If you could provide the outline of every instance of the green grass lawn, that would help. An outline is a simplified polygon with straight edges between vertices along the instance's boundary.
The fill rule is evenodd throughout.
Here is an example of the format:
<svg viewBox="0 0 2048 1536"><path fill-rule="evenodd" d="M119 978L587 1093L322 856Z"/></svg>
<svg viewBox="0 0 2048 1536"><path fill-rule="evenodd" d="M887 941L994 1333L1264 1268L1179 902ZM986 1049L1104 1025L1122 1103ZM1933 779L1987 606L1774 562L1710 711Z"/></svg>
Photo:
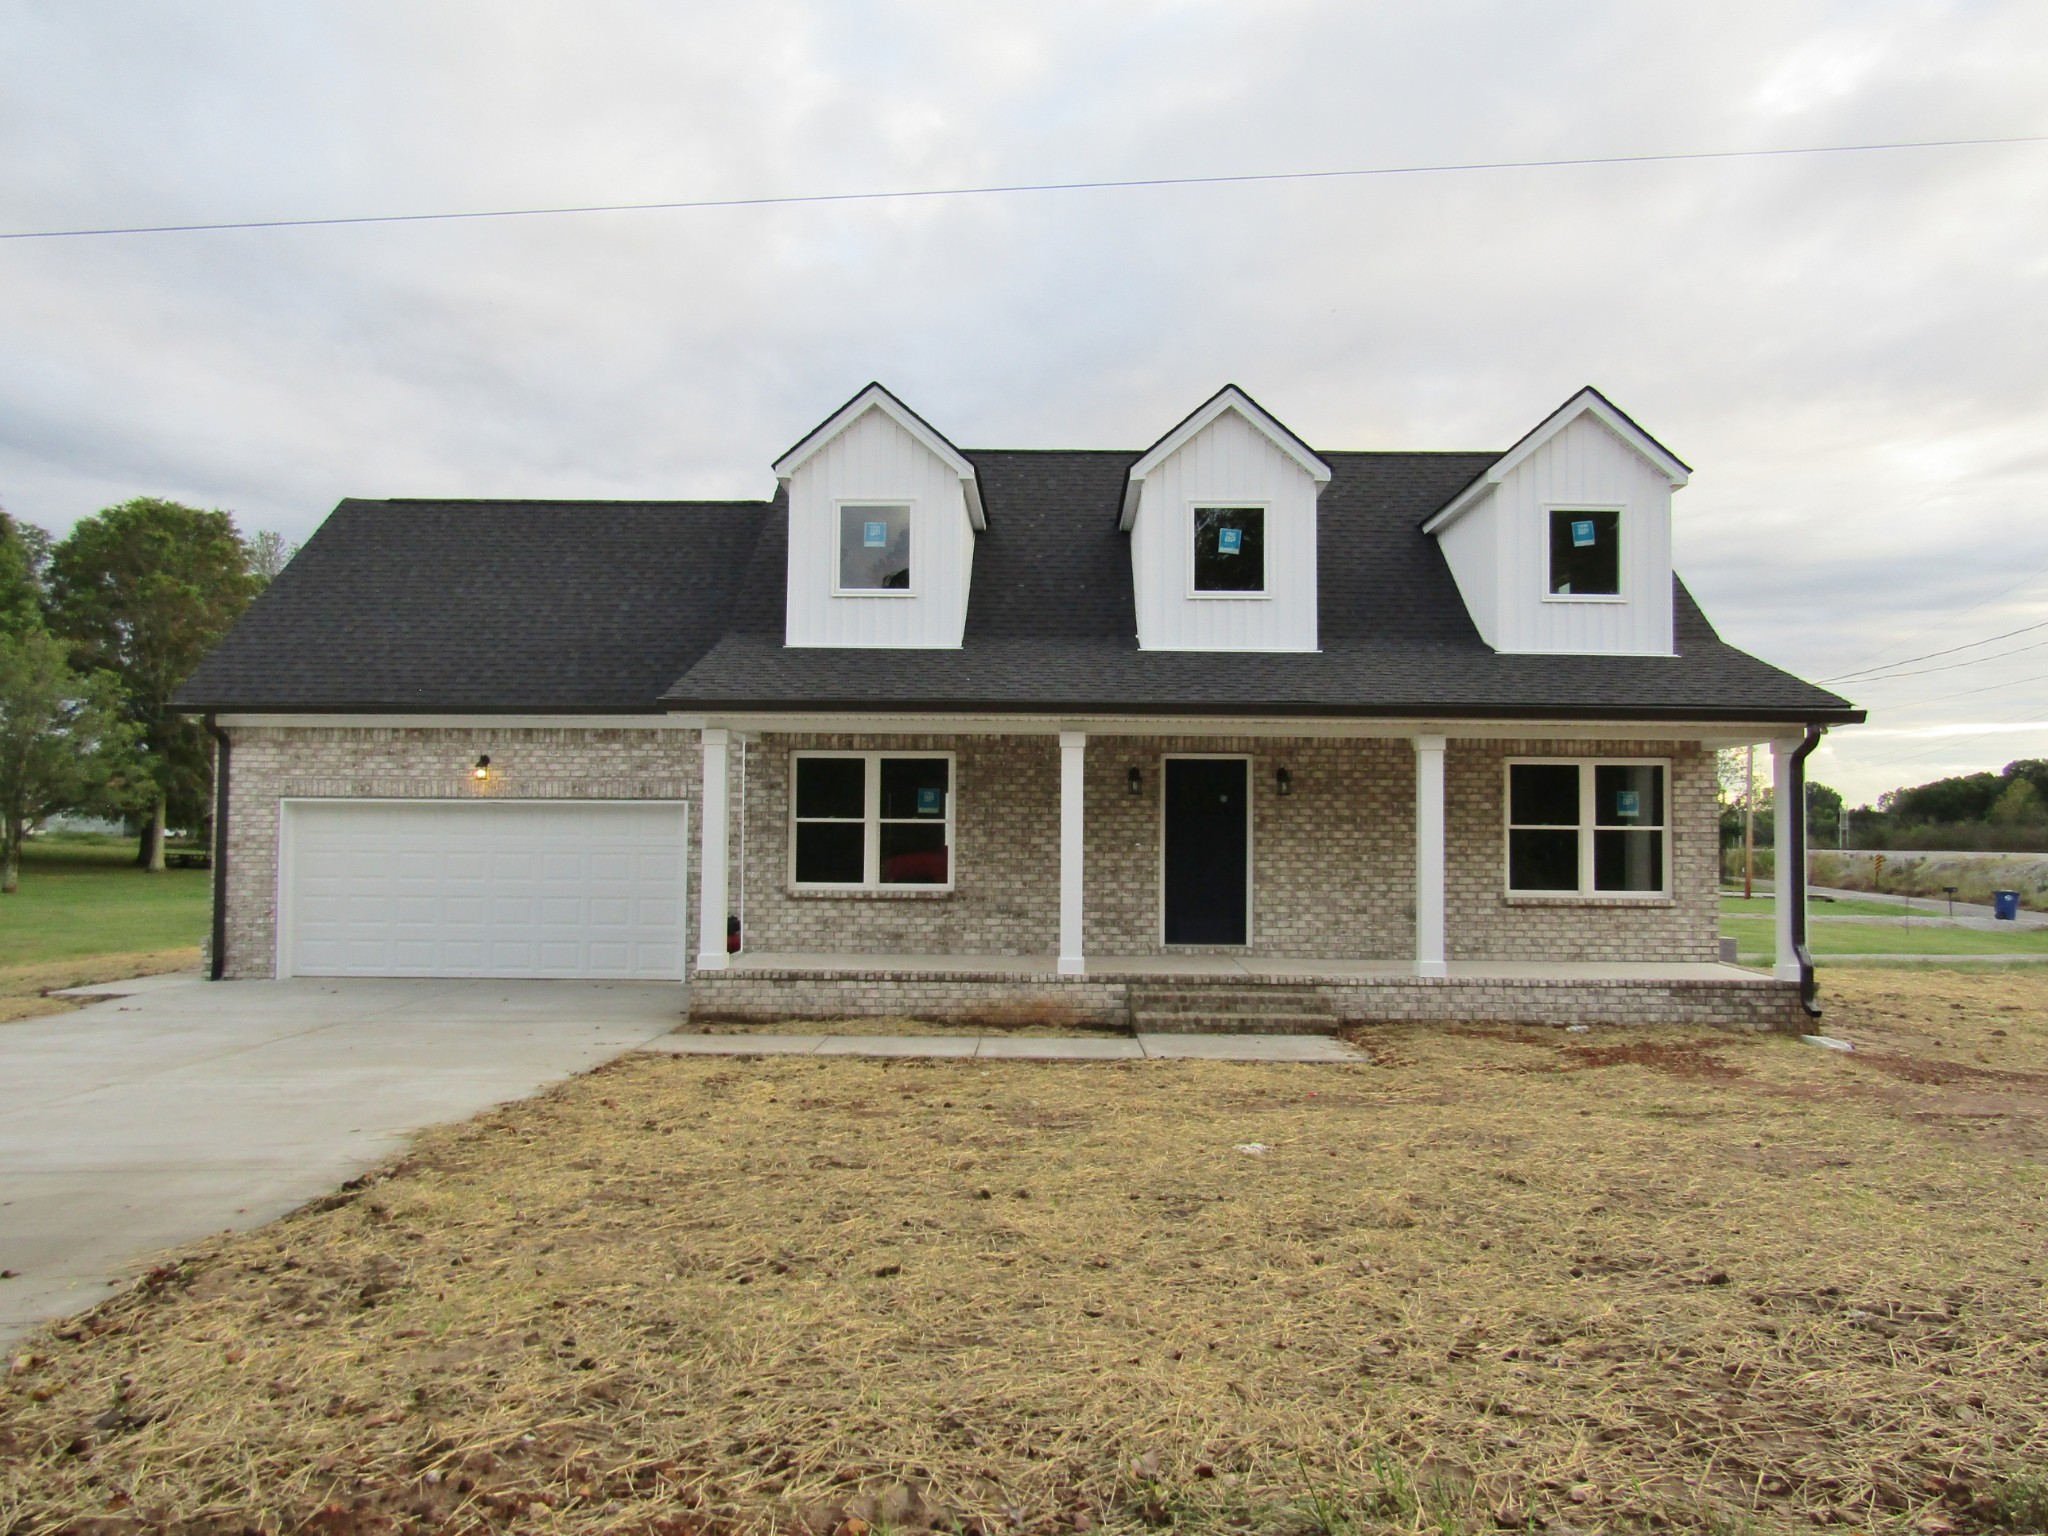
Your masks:
<svg viewBox="0 0 2048 1536"><path fill-rule="evenodd" d="M1945 956L2014 955L2036 957L2048 962L2048 931L1985 932L1980 930L1867 923L1830 923L1826 917L1809 913L1809 946L1816 959L1878 954L1923 955L1935 960ZM1723 913L1721 934L1737 939L1739 956L1744 964L1772 964L1775 950L1775 929L1771 915L1729 916Z"/></svg>
<svg viewBox="0 0 2048 1536"><path fill-rule="evenodd" d="M0 969L96 955L175 950L203 943L210 914L210 871L170 870L152 875L134 868L134 840L78 835L34 839L24 850L19 891L0 897Z"/></svg>
<svg viewBox="0 0 2048 1536"><path fill-rule="evenodd" d="M1945 916L1945 905L1922 900L1909 907L1902 902L1877 898L1824 900L1817 897L1809 901L1809 915L1813 918L1832 916ZM1769 918L1774 915L1774 901L1768 894L1746 899L1723 891L1720 900L1720 909L1723 917L1747 915Z"/></svg>

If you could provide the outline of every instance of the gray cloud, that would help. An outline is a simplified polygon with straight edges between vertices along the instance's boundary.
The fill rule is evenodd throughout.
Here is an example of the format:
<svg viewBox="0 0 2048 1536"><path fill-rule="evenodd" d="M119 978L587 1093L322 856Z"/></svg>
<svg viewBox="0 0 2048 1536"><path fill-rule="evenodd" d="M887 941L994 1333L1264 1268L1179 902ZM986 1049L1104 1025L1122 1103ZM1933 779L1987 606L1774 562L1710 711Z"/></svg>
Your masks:
<svg viewBox="0 0 2048 1536"><path fill-rule="evenodd" d="M718 495L764 493L771 457L866 379L879 376L963 443L1138 446L1228 378L1325 447L1502 447L1580 383L1596 381L1699 469L1678 502L1680 565L1729 638L1809 675L1826 676L2048 616L2048 578L1961 613L2047 561L2048 146L1373 180L0 245L0 501L50 527L134 493L176 494L301 538L342 494ZM471 208L2042 132L2048 13L2026 3L1438 4L939 4L378 3L137 7L78 1L0 9L0 195L8 228ZM2048 711L2048 668L2020 655L1968 671L1856 685L1876 728L1829 743L1820 771L1854 793L2048 750Z"/></svg>

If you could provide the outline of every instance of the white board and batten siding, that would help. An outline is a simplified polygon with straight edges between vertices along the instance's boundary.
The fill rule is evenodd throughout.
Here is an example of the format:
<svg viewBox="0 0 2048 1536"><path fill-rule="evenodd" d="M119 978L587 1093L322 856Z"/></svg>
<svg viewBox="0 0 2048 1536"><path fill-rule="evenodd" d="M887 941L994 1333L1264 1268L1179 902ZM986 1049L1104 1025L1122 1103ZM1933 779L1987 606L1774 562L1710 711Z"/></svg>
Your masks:
<svg viewBox="0 0 2048 1536"><path fill-rule="evenodd" d="M971 581L974 534L960 475L882 409L869 409L794 469L788 480L789 535L786 644L793 647L955 648L962 644ZM910 508L911 590L907 593L844 595L836 593L839 555L839 505L847 501L907 504Z"/></svg>
<svg viewBox="0 0 2048 1536"><path fill-rule="evenodd" d="M1318 486L1309 471L1235 411L1226 410L1144 475L1131 528L1131 552L1139 645L1154 650L1313 652L1318 649L1316 527ZM1265 592L1260 596L1192 594L1193 509L1198 506L1235 504L1264 506Z"/></svg>
<svg viewBox="0 0 2048 1536"><path fill-rule="evenodd" d="M685 976L688 809L683 802L525 801L286 800L280 807L278 976L546 978L681 980Z"/></svg>
<svg viewBox="0 0 2048 1536"><path fill-rule="evenodd" d="M1589 413L1570 419L1503 474L1498 484L1435 534L1481 636L1498 652L1671 655L1673 648L1671 477ZM1553 508L1620 508L1620 596L1613 598L1552 598L1549 593L1549 523Z"/></svg>

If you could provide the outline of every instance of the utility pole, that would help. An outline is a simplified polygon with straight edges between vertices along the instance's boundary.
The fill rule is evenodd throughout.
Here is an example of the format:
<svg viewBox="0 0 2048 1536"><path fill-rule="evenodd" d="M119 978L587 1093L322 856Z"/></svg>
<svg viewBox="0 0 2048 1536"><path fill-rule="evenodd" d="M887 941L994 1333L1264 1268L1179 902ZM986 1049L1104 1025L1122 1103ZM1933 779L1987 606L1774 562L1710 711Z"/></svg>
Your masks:
<svg viewBox="0 0 2048 1536"><path fill-rule="evenodd" d="M1744 806L1744 900L1753 899L1755 748L1752 743L1747 749Z"/></svg>

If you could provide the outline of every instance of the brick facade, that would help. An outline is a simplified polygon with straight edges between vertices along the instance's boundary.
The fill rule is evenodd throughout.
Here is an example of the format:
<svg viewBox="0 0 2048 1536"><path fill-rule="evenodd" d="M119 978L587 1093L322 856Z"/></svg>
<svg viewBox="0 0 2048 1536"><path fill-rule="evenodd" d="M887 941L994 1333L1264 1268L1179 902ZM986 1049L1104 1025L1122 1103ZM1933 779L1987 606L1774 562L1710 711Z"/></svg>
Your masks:
<svg viewBox="0 0 2048 1536"><path fill-rule="evenodd" d="M761 735L732 748L732 902L754 953L1050 955L1057 949L1059 773L1055 736ZM1701 962L1717 958L1716 821L1712 754L1694 744L1605 739L1494 741L1453 738L1446 759L1448 952L1453 960ZM1399 960L1413 956L1414 752L1406 739L1096 737L1086 753L1086 952L1099 957L1160 955L1160 763L1175 752L1243 753L1250 757L1253 861L1252 954L1302 959ZM702 764L696 732L677 728L234 727L228 854L227 975L273 975L278 809L281 797L696 799ZM1648 902L1534 901L1504 894L1504 759L1516 756L1660 757L1669 761L1671 897ZM955 889L938 894L798 893L791 888L789 787L792 753L807 748L955 753ZM480 752L493 756L494 776L481 786L468 771ZM691 849L690 937L693 950L699 849ZM1291 794L1277 794L1276 770L1290 773ZM1141 794L1128 793L1129 768L1140 770Z"/></svg>
<svg viewBox="0 0 2048 1536"><path fill-rule="evenodd" d="M1057 943L1059 870L1058 749L1056 737L821 735L758 735L746 745L746 818L744 894L737 864L730 887L735 910L741 912L749 950L806 953L1016 955L1051 951ZM795 892L792 879L790 786L794 753L804 749L952 753L954 757L954 887L949 893L904 888L883 892ZM736 782L741 770L736 746L732 771Z"/></svg>
<svg viewBox="0 0 2048 1536"><path fill-rule="evenodd" d="M1339 981L1305 970L1303 975L1228 979L1231 988L1310 985L1349 1023L1486 1022L1527 1025L1704 1025L1753 1031L1793 1031L1812 1027L1800 1007L1798 985L1756 976L1726 979L1642 980L1618 978L1458 978L1446 981L1396 975ZM1158 975L1062 977L1049 973L997 977L938 971L848 970L826 974L797 970L702 972L691 981L690 1017L697 1021L818 1022L858 1017L915 1017L1002 1029L1022 1024L1127 1026L1131 989L1159 983Z"/></svg>
<svg viewBox="0 0 2048 1536"><path fill-rule="evenodd" d="M696 800L702 763L696 731L669 729L361 727L231 727L230 804L224 835L227 866L226 976L238 979L275 975L279 801L284 798ZM492 756L493 776L480 784L471 773L479 754ZM698 859L692 849L688 904L695 917Z"/></svg>
<svg viewBox="0 0 2048 1536"><path fill-rule="evenodd" d="M1714 753L1694 743L1593 739L1451 740L1446 755L1446 948L1451 960L1503 960L1713 962L1718 956L1718 821ZM1666 854L1671 896L1662 900L1591 901L1578 898L1509 897L1505 890L1505 763L1513 757L1656 758L1669 762Z"/></svg>

